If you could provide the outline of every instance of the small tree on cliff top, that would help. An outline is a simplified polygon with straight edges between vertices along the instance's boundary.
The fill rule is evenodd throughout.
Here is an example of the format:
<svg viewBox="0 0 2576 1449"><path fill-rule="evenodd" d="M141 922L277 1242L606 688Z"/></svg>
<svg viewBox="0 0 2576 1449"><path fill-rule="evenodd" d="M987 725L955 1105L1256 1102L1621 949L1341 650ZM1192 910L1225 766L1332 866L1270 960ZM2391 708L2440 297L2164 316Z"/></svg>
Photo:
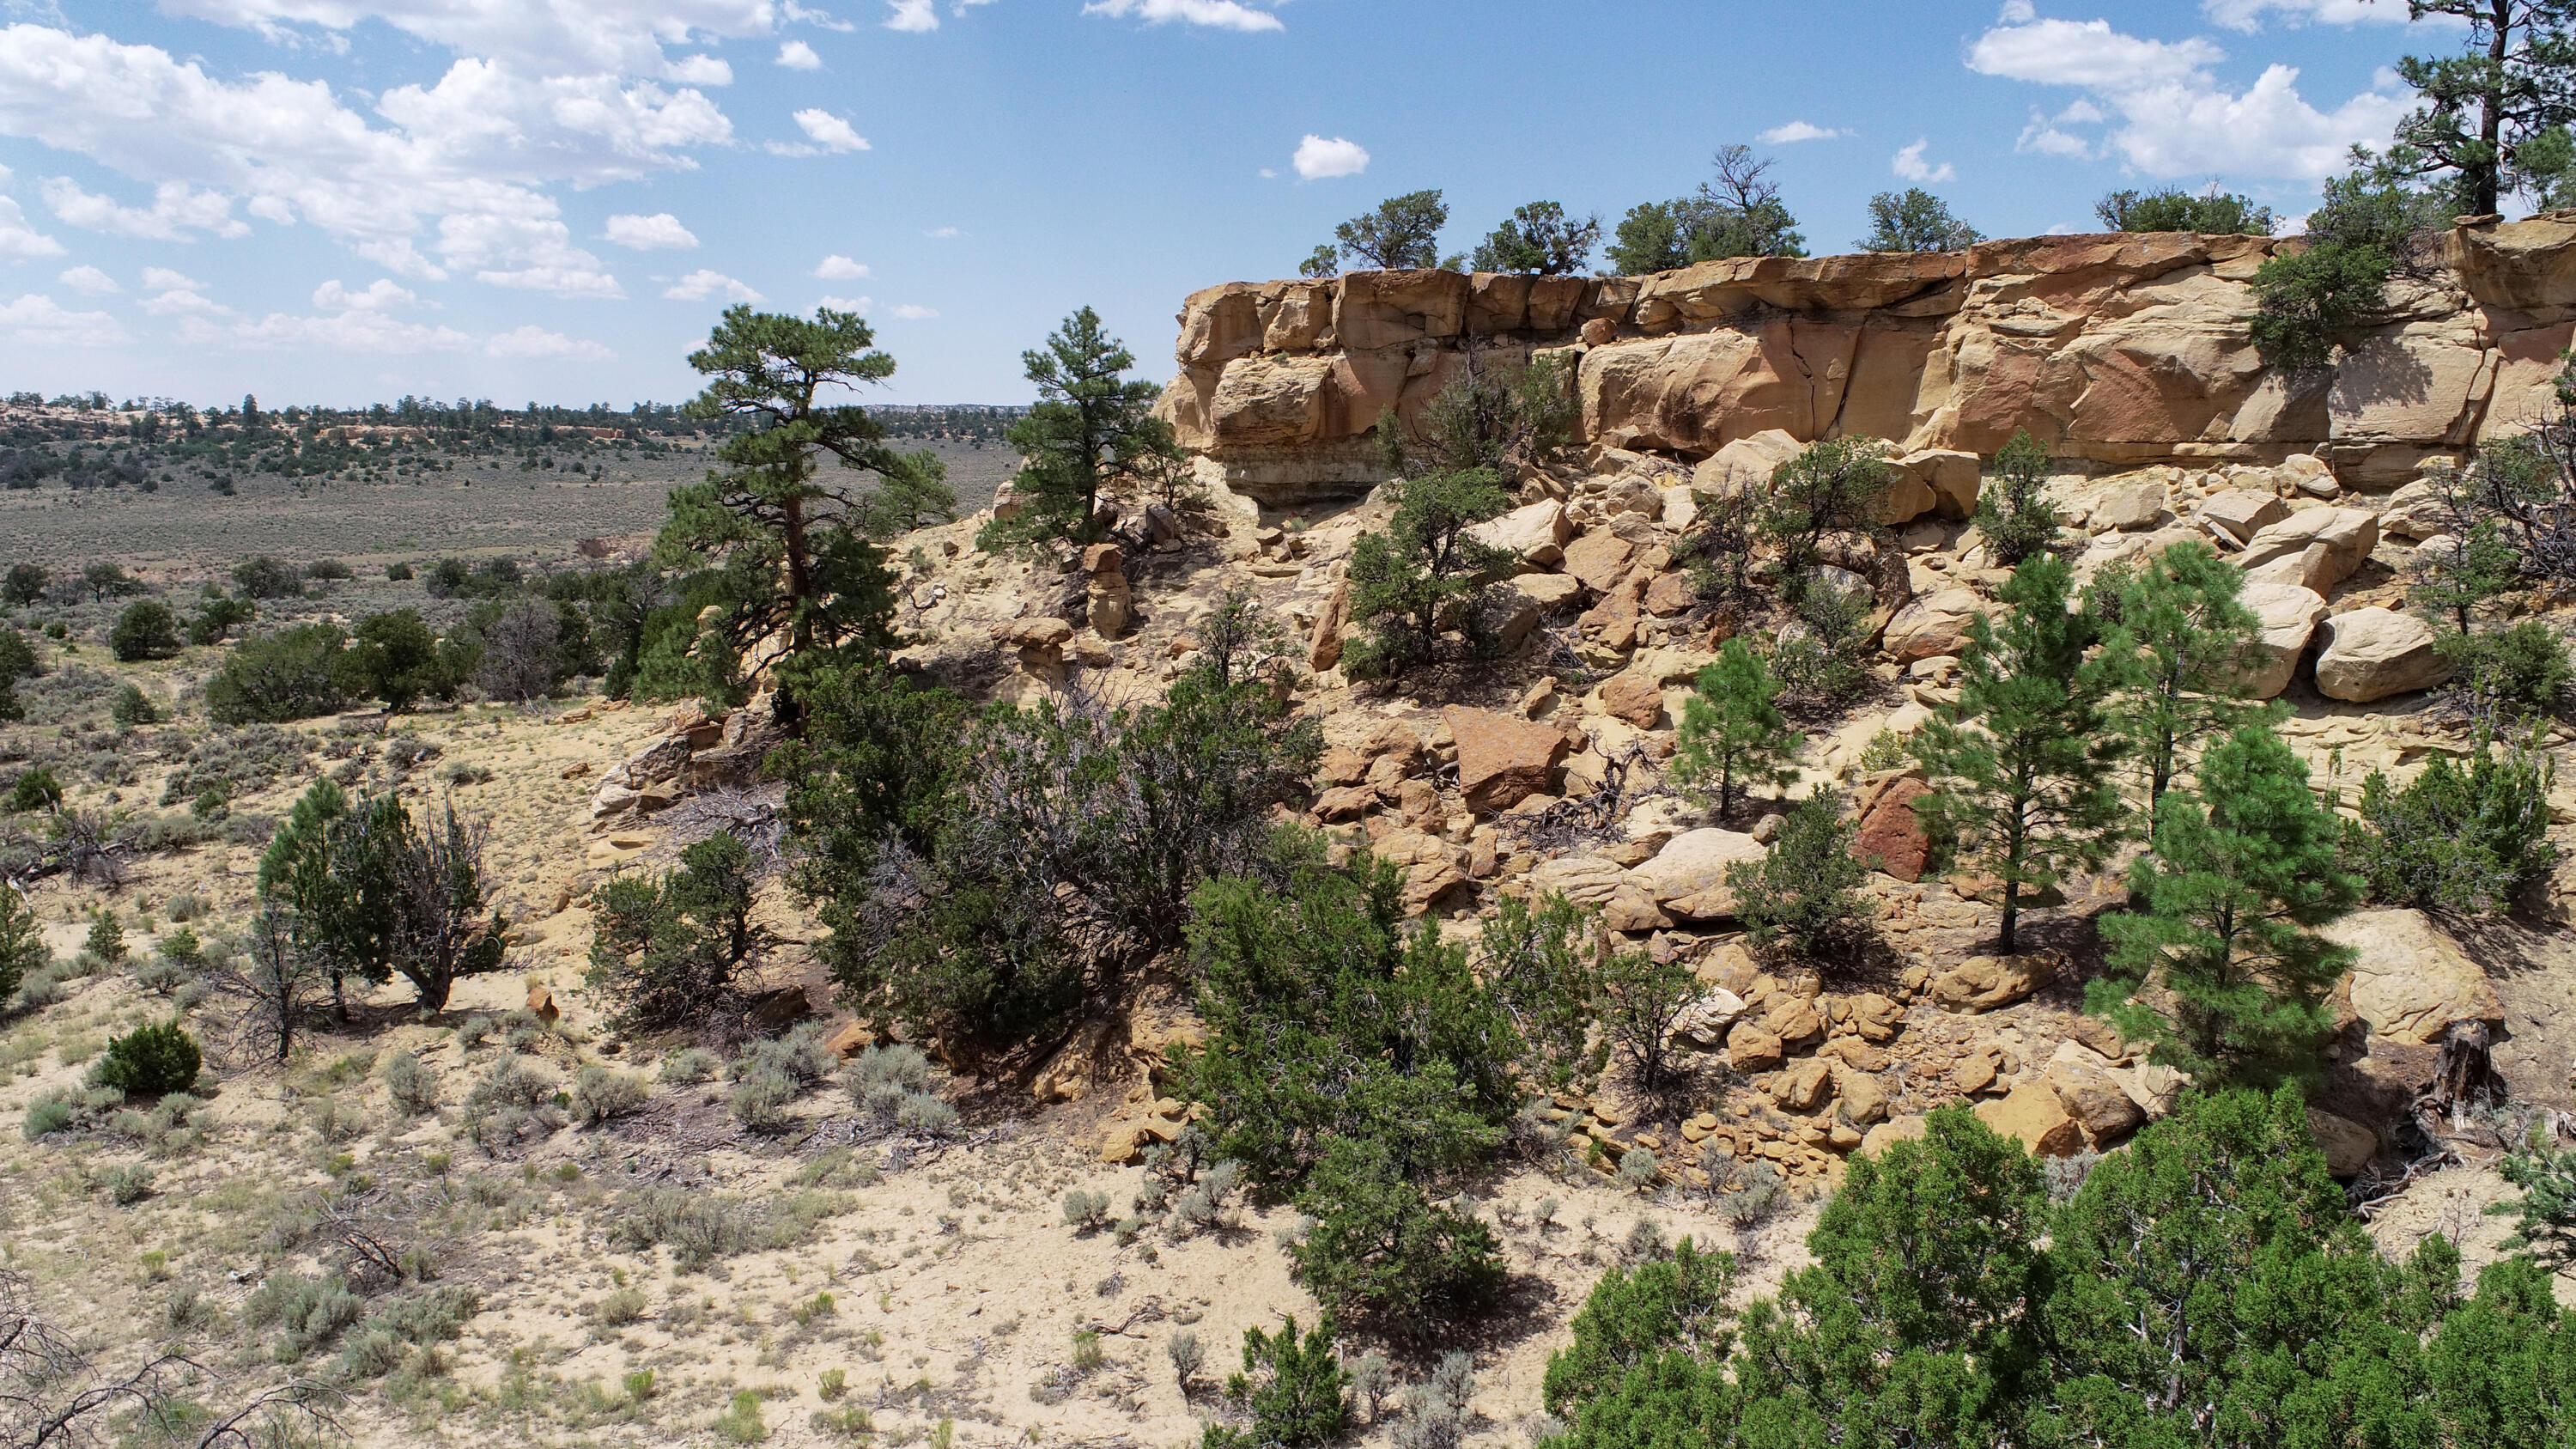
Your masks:
<svg viewBox="0 0 2576 1449"><path fill-rule="evenodd" d="M1025 374L1042 399L1006 433L1009 441L1025 459L1011 486L1025 509L1020 518L988 524L979 542L986 546L1022 544L1050 536L1081 543L1096 541L1104 532L1097 499L1113 478L1170 462L1179 454L1170 425L1150 414L1161 390L1151 382L1124 378L1136 360L1119 340L1106 336L1097 312L1086 306L1071 314L1041 349L1023 353Z"/></svg>

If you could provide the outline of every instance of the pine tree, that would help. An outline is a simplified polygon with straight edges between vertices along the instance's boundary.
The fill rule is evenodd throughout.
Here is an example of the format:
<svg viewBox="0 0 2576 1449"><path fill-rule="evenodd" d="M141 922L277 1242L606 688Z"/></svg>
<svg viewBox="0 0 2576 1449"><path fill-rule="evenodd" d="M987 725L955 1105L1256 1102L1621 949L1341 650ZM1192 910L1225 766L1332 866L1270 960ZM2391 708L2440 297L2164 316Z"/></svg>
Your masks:
<svg viewBox="0 0 2576 1449"><path fill-rule="evenodd" d="M2098 620L2067 608L2072 568L2045 554L2022 565L1997 596L2012 608L2000 628L1984 617L1973 622L1961 669L1961 697L1924 728L1915 747L1935 786L1914 805L1935 842L1949 855L1972 863L1999 881L2002 891L2001 952L2015 951L2023 903L2054 885L2070 867L2099 865L2119 836L2121 806L2111 778L2128 745L2108 724L2107 698L2118 677L2114 661L2086 658L2099 636Z"/></svg>
<svg viewBox="0 0 2576 1449"><path fill-rule="evenodd" d="M687 408L692 417L737 419L746 424L717 449L727 470L671 492L669 520L656 542L656 557L668 565L718 563L724 641L736 654L773 638L786 642L779 713L792 730L802 731L801 678L815 667L872 654L892 643L893 582L873 535L931 514L945 517L956 501L942 481L943 467L930 453L898 454L885 444L886 430L861 407L831 402L832 392L882 382L895 371L895 359L874 347L870 326L855 314L818 308L812 319L758 312L744 305L730 308L689 364L711 382ZM822 475L827 454L841 470L875 476L876 487L858 491Z"/></svg>
<svg viewBox="0 0 2576 1449"><path fill-rule="evenodd" d="M1740 637L1726 640L1715 662L1703 668L1696 680L1696 693L1684 703L1672 768L1673 779L1688 795L1713 803L1721 816L1731 810L1739 790L1750 784L1785 784L1796 776L1789 766L1801 741L1774 702L1782 686Z"/></svg>
<svg viewBox="0 0 2576 1449"><path fill-rule="evenodd" d="M2134 864L2129 881L2144 913L2105 917L2102 930L2112 943L2108 973L2088 989L2088 1009L2111 1020L2127 1037L2154 1043L2157 1058L2208 1083L2223 1077L2274 1075L2319 1037L2329 1022L2321 1000L2356 954L2315 934L2314 929L2348 913L2361 897L2361 881L2336 864L2341 823L2310 794L2307 768L2271 730L2248 724L2209 751L2199 766L2199 794L2176 789L2156 818L2152 851Z"/></svg>
<svg viewBox="0 0 2576 1449"><path fill-rule="evenodd" d="M2231 731L2261 710L2249 697L2247 677L2261 662L2261 620L2238 600L2243 574L2199 542L2169 545L2140 571L2092 591L2094 610L2117 620L2109 651L2125 666L2115 709L2117 725L2138 751L2151 816L2199 741Z"/></svg>
<svg viewBox="0 0 2576 1449"><path fill-rule="evenodd" d="M2009 568L2047 549L2055 541L2060 520L2044 493L2050 459L2046 449L2026 429L2018 430L1995 457L1992 480L1980 492L1974 519L1992 560Z"/></svg>
<svg viewBox="0 0 2576 1449"><path fill-rule="evenodd" d="M1021 519L987 525L981 547L1057 536L1078 544L1097 541L1104 532L1097 499L1112 478L1154 458L1167 458L1177 450L1170 425L1150 415L1161 389L1149 381L1124 379L1136 358L1119 340L1107 336L1097 313L1087 305L1070 315L1044 346L1023 353L1024 374L1041 399L1006 435L1026 460L1011 486L1026 510Z"/></svg>

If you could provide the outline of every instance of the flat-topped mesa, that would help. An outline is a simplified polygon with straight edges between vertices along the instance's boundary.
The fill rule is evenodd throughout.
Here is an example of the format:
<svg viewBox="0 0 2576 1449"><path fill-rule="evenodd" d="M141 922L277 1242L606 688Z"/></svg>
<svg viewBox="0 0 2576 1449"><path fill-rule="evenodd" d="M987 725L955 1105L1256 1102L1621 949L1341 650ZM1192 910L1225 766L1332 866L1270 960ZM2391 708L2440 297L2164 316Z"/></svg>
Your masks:
<svg viewBox="0 0 2576 1449"><path fill-rule="evenodd" d="M2264 363L2251 339L2255 269L2300 240L2170 233L2050 236L1983 243L1964 252L1730 259L1642 277L1552 277L1417 270L1217 286L1191 295L1180 315L1179 374L1159 405L1208 479L1274 508L1362 490L1380 481L1369 431L1387 408L1409 424L1474 351L1496 362L1562 355L1577 364L1582 442L1698 461L1737 439L1778 428L1803 441L1836 434L1885 437L1903 448L1992 453L2024 427L2060 457L2097 465L2272 463L2298 452L2324 456L2347 486L2396 487L2434 457L2456 457L2486 434L2523 428L2543 414L2561 353L2576 337L2576 212L2509 223L2486 219L2454 227L2431 276L2392 278L2381 310L2332 372L2298 378Z"/></svg>

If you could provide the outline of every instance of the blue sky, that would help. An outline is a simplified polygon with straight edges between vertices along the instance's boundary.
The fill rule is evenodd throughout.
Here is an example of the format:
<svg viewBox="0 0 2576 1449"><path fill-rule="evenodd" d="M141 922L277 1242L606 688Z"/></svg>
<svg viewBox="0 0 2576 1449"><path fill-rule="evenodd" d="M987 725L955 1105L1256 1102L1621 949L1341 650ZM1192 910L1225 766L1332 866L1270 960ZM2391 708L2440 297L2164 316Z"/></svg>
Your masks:
<svg viewBox="0 0 2576 1449"><path fill-rule="evenodd" d="M2453 49L2458 33L2405 23L2405 0L1904 0L1589 0L552 0L0 0L0 389L353 403L411 393L573 403L682 398L694 388L683 358L730 299L804 311L829 297L864 309L899 364L888 402L1025 401L1018 357L1074 306L1095 305L1159 380L1182 296L1218 281L1286 276L1337 222L1398 191L1443 187L1459 252L1517 204L1544 197L1613 222L1629 205L1688 192L1716 145L1750 140L1766 151L1814 252L1849 249L1873 192L1922 183L1990 236L2092 228L2091 203L2112 187L2218 181L2299 215L2352 140L2380 141L2408 103L2388 66L2404 52Z"/></svg>

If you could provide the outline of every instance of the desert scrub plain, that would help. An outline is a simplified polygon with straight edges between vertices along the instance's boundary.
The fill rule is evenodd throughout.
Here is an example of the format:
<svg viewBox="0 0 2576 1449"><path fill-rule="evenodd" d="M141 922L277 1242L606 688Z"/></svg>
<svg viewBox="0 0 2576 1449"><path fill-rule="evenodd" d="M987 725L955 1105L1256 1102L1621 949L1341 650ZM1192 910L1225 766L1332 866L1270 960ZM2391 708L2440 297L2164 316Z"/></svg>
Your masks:
<svg viewBox="0 0 2576 1449"><path fill-rule="evenodd" d="M590 828L598 771L664 738L672 711L599 698L584 680L535 705L425 703L401 716L367 708L285 723L212 724L203 693L227 646L120 663L106 638L135 597L189 598L186 578L155 591L17 610L44 672L17 685L27 718L0 728L12 780L41 769L60 783L59 818L99 822L113 856L38 879L31 898L52 958L0 1019L0 1112L16 1129L0 1149L0 1259L38 1311L111 1380L165 1350L189 1356L173 1401L198 1426L278 1388L306 1388L358 1442L1181 1443L1213 1415L1247 1329L1316 1317L1281 1242L1298 1216L1237 1189L1193 1198L1181 1163L1106 1165L1098 1142L1125 1080L1098 1098L1040 1102L1022 1082L961 1082L914 1056L839 1058L810 1026L781 1040L620 1037L583 987L598 887L618 871L669 865L690 811ZM285 1063L230 1034L240 1006L217 988L254 950L260 856L297 798L322 777L485 823L488 901L511 923L507 969L460 981L445 1010L425 1018L400 980L311 1017ZM1516 1443L1534 1413L1551 1335L1607 1266L1652 1257L1684 1235L1745 1249L1755 1284L1795 1257L1806 1194L1621 1188L1559 1152L1516 1165L1458 1205L1495 1225L1514 1276L1507 1312L1477 1334L1472 1429ZM189 1091L116 1103L88 1081L111 1040L174 1019L205 1042L206 1066ZM261 631L412 606L451 626L470 603L379 576L306 580L303 592L259 601ZM800 946L816 929L773 874L757 911L782 944L747 990L828 988ZM1396 1343L1389 1379L1360 1400L1373 1438L1402 1425L1395 1384L1437 1369ZM967 554L947 583L961 599L1016 595L1028 571ZM42 852L42 808L5 816L11 849ZM756 1108L740 1102L761 1067L782 1068L793 1090ZM116 706L131 685L159 718L120 725ZM594 562L519 555L532 579Z"/></svg>

